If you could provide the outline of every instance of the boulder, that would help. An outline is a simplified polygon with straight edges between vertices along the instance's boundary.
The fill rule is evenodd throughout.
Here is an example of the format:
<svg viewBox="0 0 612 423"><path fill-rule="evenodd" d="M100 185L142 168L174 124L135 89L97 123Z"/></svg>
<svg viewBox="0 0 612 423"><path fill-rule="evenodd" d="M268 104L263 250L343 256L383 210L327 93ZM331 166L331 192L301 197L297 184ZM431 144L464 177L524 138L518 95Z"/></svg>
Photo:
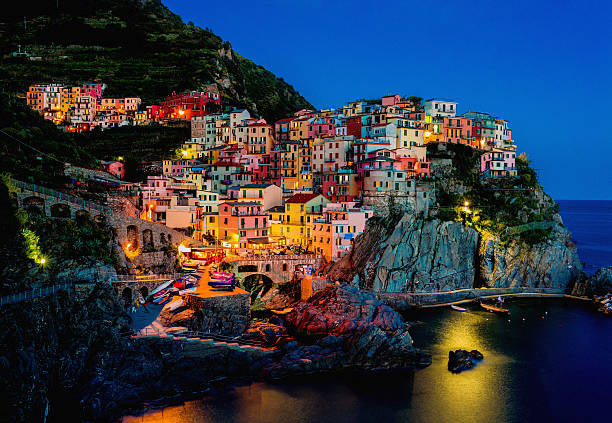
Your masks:
<svg viewBox="0 0 612 423"><path fill-rule="evenodd" d="M454 373L459 373L464 370L469 369L473 367L476 361L480 361L484 358L483 354L476 350L469 351L461 349L454 351L449 351L448 370Z"/></svg>

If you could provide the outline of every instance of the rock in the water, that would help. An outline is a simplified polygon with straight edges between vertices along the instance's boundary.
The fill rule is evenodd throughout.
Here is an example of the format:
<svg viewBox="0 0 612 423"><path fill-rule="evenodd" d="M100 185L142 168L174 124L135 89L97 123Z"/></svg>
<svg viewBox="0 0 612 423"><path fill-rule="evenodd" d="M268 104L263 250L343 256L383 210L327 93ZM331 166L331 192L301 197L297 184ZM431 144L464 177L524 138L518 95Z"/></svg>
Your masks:
<svg viewBox="0 0 612 423"><path fill-rule="evenodd" d="M484 358L483 354L476 350L469 351L460 349L455 351L449 351L448 370L454 373L459 373L474 366L474 362L482 360Z"/></svg>

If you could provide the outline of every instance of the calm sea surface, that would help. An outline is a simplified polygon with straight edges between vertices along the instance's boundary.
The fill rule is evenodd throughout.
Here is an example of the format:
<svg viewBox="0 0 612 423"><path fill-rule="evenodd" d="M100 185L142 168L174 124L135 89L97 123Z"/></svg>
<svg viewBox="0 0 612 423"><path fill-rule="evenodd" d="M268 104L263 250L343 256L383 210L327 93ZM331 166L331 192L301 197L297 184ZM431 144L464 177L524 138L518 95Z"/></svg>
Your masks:
<svg viewBox="0 0 612 423"><path fill-rule="evenodd" d="M598 269L605 266L612 266L612 201L591 201L561 200L560 205L560 213L566 227L573 233L573 238L577 245L580 258L585 264L585 271L591 275Z"/></svg>
<svg viewBox="0 0 612 423"><path fill-rule="evenodd" d="M446 309L425 310L407 317L424 323L412 329L415 345L433 354L433 364L425 369L405 374L362 377L312 377L294 382L270 384L258 383L233 389L228 392L137 416L125 416L123 422L250 423L302 422L338 423L345 422L422 422L426 423L463 422L581 422L610 421L610 388L612 384L612 318L594 312L590 305L563 299L508 300L510 318L489 314L472 305L466 314ZM587 263L587 272L612 263L612 202L561 201L561 212L565 225L572 231L582 260ZM486 358L473 369L457 375L451 374L446 368L449 349L479 349Z"/></svg>

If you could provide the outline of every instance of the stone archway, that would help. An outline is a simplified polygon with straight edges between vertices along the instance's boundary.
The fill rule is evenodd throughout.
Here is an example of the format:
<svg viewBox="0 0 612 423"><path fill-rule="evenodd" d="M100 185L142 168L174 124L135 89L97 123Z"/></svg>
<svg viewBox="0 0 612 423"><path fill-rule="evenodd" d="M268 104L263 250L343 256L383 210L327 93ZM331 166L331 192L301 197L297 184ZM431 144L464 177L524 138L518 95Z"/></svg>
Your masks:
<svg viewBox="0 0 612 423"><path fill-rule="evenodd" d="M51 217L62 218L70 218L71 216L70 206L61 203L57 203L50 206L50 213Z"/></svg>
<svg viewBox="0 0 612 423"><path fill-rule="evenodd" d="M144 249L152 249L154 248L153 237L152 231L149 229L144 229L142 232L142 240L143 238L142 247Z"/></svg>
<svg viewBox="0 0 612 423"><path fill-rule="evenodd" d="M45 204L44 200L40 197L35 196L31 196L23 199L23 208L27 211L31 213L44 213L45 209Z"/></svg>
<svg viewBox="0 0 612 423"><path fill-rule="evenodd" d="M126 229L127 238L127 242L129 246L128 248L132 250L137 250L139 247L139 236L138 227L134 225L129 225Z"/></svg>
<svg viewBox="0 0 612 423"><path fill-rule="evenodd" d="M132 289L128 287L124 288L121 294L121 298L123 303L126 308L129 308L132 304Z"/></svg>
<svg viewBox="0 0 612 423"><path fill-rule="evenodd" d="M166 235L164 233L160 233L160 242L162 245L166 245L167 244Z"/></svg>
<svg viewBox="0 0 612 423"><path fill-rule="evenodd" d="M142 286L139 290L139 291L142 296L142 298L146 301L147 298L149 294L149 291L147 286Z"/></svg>

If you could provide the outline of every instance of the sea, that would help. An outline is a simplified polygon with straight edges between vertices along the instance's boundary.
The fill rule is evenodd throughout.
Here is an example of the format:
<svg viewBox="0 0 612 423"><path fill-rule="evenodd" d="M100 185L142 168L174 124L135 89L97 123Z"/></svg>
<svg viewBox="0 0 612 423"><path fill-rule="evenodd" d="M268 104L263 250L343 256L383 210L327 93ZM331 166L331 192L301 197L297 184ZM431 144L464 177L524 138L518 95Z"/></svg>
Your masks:
<svg viewBox="0 0 612 423"><path fill-rule="evenodd" d="M465 313L443 308L417 311L405 317L419 323L410 330L416 346L433 354L432 365L424 369L393 374L359 375L341 377L315 376L278 383L255 383L230 389L192 401L123 418L123 422L248 423L314 422L320 423L367 422L479 423L504 422L598 422L611 420L610 391L612 384L612 318L596 312L590 303L566 299L508 299L509 316L493 315L471 304ZM571 231L586 271L593 274L599 267L612 265L612 201L560 201L560 210L565 225ZM471 369L456 375L447 370L448 351L459 349L479 349L484 355L484 360Z"/></svg>

